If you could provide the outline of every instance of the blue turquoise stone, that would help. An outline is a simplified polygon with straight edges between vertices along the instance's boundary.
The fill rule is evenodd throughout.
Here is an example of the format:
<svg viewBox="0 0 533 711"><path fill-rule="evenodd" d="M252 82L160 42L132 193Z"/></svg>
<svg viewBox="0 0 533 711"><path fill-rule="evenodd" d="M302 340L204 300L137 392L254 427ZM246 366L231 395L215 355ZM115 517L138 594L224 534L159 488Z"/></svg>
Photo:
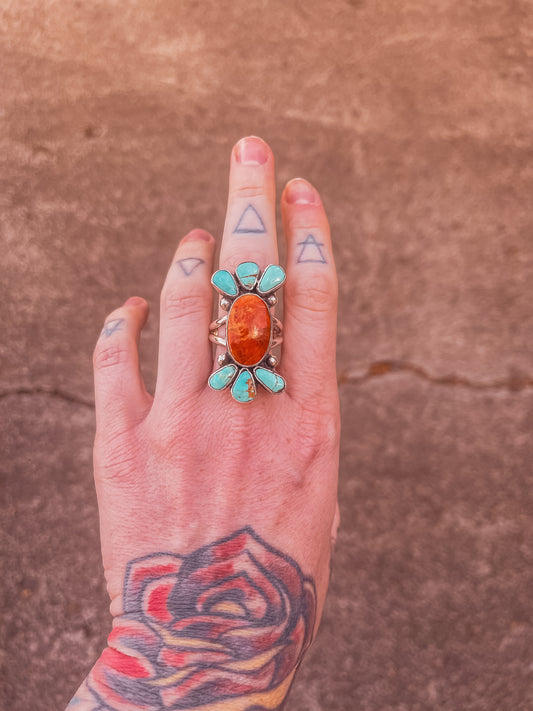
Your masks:
<svg viewBox="0 0 533 711"><path fill-rule="evenodd" d="M220 291L230 296L236 296L238 293L237 285L233 277L229 271L223 269L215 272L211 279L213 285Z"/></svg>
<svg viewBox="0 0 533 711"><path fill-rule="evenodd" d="M269 265L260 279L258 287L258 291L263 294L273 291L281 286L285 280L286 276L284 270L279 265Z"/></svg>
<svg viewBox="0 0 533 711"><path fill-rule="evenodd" d="M239 402L250 402L255 398L256 392L254 380L251 372L244 368L237 377L231 389L231 392L234 399Z"/></svg>
<svg viewBox="0 0 533 711"><path fill-rule="evenodd" d="M228 386L234 377L237 370L237 368L234 364L224 366L213 373L211 375L208 380L209 385L216 390L221 390Z"/></svg>
<svg viewBox="0 0 533 711"><path fill-rule="evenodd" d="M259 266L253 262L243 262L236 267L236 274L241 284L247 289L251 289L255 286L259 272Z"/></svg>
<svg viewBox="0 0 533 711"><path fill-rule="evenodd" d="M274 393L281 392L285 387L285 381L280 375L272 371L262 367L259 367L254 369L254 374L261 384L265 386L268 390Z"/></svg>

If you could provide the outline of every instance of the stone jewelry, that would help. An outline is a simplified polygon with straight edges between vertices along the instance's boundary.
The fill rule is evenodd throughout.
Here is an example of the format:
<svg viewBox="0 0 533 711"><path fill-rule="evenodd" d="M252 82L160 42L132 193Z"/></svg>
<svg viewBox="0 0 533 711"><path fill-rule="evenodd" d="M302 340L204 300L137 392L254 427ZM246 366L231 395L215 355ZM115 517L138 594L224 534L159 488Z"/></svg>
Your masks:
<svg viewBox="0 0 533 711"><path fill-rule="evenodd" d="M226 348L226 352L218 357L219 369L212 373L208 380L209 386L215 390L223 390L231 385L231 394L236 401L246 403L256 398L256 383L261 384L268 392L275 393L283 391L286 384L283 378L273 370L279 359L270 353L271 349L282 343L282 323L269 310L278 302L274 292L282 286L286 278L284 270L279 265L268 265L262 273L255 262L241 262L236 268L234 275L224 269L217 270L211 277L212 286L221 294L220 307L229 313L210 323L209 340ZM221 337L218 330L225 325L225 336Z"/></svg>

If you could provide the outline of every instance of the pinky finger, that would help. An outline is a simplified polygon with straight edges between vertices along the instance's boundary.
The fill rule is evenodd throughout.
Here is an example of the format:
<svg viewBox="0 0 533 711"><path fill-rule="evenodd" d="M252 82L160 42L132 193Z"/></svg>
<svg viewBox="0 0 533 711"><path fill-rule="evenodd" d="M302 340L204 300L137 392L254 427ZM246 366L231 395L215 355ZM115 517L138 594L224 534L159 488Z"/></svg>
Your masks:
<svg viewBox="0 0 533 711"><path fill-rule="evenodd" d="M141 331L145 324L148 316L148 304L143 298L132 297L121 307L112 312L106 319L95 348L93 356L96 420L98 430L134 425L145 417L150 407L152 398L147 392L140 372L138 350L138 344Z"/></svg>

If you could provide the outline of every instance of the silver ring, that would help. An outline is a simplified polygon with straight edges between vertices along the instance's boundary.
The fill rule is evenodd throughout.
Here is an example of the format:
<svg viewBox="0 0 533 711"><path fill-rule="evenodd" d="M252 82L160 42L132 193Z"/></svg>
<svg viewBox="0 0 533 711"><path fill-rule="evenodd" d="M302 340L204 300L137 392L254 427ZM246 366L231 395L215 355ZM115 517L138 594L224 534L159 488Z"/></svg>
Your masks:
<svg viewBox="0 0 533 711"><path fill-rule="evenodd" d="M277 302L275 293L285 282L286 274L280 265L268 265L262 273L257 263L248 261L239 264L233 274L222 268L211 276L211 283L220 296L220 307L228 313L210 323L209 340L227 350L217 358L220 368L211 374L207 382L211 388L218 391L231 387L232 397L239 402L251 402L256 398L258 384L271 393L282 392L286 386L285 380L273 369L280 360L270 351L282 343L283 324L270 312ZM226 330L223 336L218 333L223 326Z"/></svg>

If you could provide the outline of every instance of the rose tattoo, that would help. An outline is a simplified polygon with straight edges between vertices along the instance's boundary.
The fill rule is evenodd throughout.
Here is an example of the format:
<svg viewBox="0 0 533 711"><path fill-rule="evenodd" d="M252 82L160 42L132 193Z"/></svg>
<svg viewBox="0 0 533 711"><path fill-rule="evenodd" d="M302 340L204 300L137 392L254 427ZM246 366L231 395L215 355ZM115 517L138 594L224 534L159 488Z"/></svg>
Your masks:
<svg viewBox="0 0 533 711"><path fill-rule="evenodd" d="M156 554L133 560L127 567L124 588L124 614L116 619L105 650L88 677L87 686L70 702L76 711L159 711L193 709L197 711L256 711L280 709L313 633L316 605L315 589L312 580L304 576L295 561L266 544L250 527L186 555Z"/></svg>

